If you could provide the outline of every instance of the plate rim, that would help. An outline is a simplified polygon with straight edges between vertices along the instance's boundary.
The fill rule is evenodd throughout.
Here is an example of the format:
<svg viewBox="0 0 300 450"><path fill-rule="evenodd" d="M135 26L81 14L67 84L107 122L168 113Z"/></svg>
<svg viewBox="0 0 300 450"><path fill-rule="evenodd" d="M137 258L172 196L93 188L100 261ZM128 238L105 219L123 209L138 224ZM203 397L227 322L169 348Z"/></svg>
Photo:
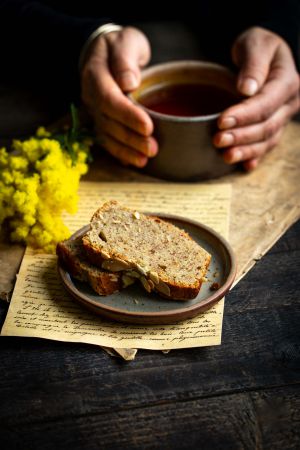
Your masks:
<svg viewBox="0 0 300 450"><path fill-rule="evenodd" d="M73 281L71 275L61 264L57 259L58 272L64 286L70 294L83 304L99 314L116 320L134 323L134 320L143 319L172 319L174 321L178 321L193 317L208 309L219 300L224 297L229 290L233 283L237 272L237 264L235 255L231 246L227 240L217 232L210 227L196 220L177 215L152 212L144 212L143 214L160 217L162 219L172 221L172 220L190 224L203 229L207 233L213 236L216 240L220 242L226 251L230 264L229 272L225 281L219 289L214 292L201 302L188 306L184 306L185 301L182 302L183 307L175 310L168 310L153 312L139 312L126 310L99 303L91 299L85 294L78 290ZM70 239L74 239L88 231L90 225L89 224L80 228L71 235ZM70 286L70 282L67 278L68 274L71 281L72 289ZM155 322L159 324L163 322ZM153 320L150 322L154 324Z"/></svg>

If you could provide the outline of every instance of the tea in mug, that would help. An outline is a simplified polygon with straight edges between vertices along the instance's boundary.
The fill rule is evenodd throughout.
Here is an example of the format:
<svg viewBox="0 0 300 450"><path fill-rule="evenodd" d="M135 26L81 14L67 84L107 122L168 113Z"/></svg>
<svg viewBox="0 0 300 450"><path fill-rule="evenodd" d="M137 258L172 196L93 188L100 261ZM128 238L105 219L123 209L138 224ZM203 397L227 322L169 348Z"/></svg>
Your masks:
<svg viewBox="0 0 300 450"><path fill-rule="evenodd" d="M142 93L139 98L139 102L148 109L160 113L175 116L193 117L200 116L205 116L219 113L237 102L237 97L231 92L217 86L198 83L200 84L172 84L160 85Z"/></svg>

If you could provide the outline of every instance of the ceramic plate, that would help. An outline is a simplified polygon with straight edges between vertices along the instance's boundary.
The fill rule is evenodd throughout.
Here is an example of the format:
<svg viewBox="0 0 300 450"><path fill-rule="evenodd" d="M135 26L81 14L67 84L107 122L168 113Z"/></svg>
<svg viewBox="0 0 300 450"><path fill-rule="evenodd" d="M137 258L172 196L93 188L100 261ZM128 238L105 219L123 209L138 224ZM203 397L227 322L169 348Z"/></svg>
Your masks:
<svg viewBox="0 0 300 450"><path fill-rule="evenodd" d="M108 296L100 296L92 290L88 284L74 279L58 262L58 271L64 285L73 297L83 305L98 314L113 320L132 323L155 324L169 324L193 317L209 308L226 294L233 283L236 271L235 257L231 248L227 241L214 231L206 226L196 221L177 216L157 214L152 214L167 220L188 232L190 236L212 255L212 259L207 275L208 281L202 284L201 290L196 298L186 301L177 301L164 299L155 293L147 293L138 282L119 292ZM89 224L72 235L73 239L86 233L89 228Z"/></svg>

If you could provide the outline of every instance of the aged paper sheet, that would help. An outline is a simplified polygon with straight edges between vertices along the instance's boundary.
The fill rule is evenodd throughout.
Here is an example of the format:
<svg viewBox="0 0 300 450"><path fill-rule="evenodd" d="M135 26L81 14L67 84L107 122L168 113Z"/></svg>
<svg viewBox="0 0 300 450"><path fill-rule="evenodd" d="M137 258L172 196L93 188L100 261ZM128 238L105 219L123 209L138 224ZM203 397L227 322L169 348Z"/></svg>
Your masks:
<svg viewBox="0 0 300 450"><path fill-rule="evenodd" d="M30 250L27 250L20 269L7 317L1 335L37 337L66 341L90 343L112 348L124 357L132 358L132 348L141 348L163 350L221 344L221 337L224 300L220 301L210 310L194 318L175 325L153 326L120 324L103 319L92 314L73 301L58 279L56 265L56 257L51 255L36 254ZM198 220L210 226L226 237L228 234L231 188L229 184L215 185L131 183L97 183L87 182L81 184L79 211L76 216L66 216L65 221L73 231L88 223L90 216L101 203L109 199L116 199L129 206L141 210L170 213L181 215Z"/></svg>
<svg viewBox="0 0 300 450"><path fill-rule="evenodd" d="M235 284L239 281L267 252L295 221L300 218L300 123L290 123L286 129L279 145L266 155L255 171L248 173L236 173L223 177L223 181L232 183L232 203L230 225L231 244L238 258L238 270Z"/></svg>
<svg viewBox="0 0 300 450"><path fill-rule="evenodd" d="M287 126L278 146L267 154L256 169L249 173L239 170L209 182L213 185L217 183L230 183L232 187L232 195L230 221L230 242L237 256L238 264L236 283L240 280L286 231L292 224L300 218L300 124L292 121ZM111 158L107 157L105 152L101 152L98 162L92 166L87 178L91 180L113 181L121 179L125 181L150 181L154 183L162 180L146 175L142 172L123 167Z"/></svg>
<svg viewBox="0 0 300 450"><path fill-rule="evenodd" d="M277 147L266 155L257 169L250 173L239 171L210 182L211 183L232 183L232 195L230 221L230 241L238 260L237 283L294 222L300 218L300 203L299 199L300 185L300 123L291 122L287 126L280 143ZM141 171L135 170L122 166L103 151L99 150L95 155L95 160L86 176L87 181L141 182L162 183L162 180L148 176ZM0 280L0 299L9 301L15 281L15 276L20 265L24 250L22 246L13 245L0 235L0 263L1 267Z"/></svg>

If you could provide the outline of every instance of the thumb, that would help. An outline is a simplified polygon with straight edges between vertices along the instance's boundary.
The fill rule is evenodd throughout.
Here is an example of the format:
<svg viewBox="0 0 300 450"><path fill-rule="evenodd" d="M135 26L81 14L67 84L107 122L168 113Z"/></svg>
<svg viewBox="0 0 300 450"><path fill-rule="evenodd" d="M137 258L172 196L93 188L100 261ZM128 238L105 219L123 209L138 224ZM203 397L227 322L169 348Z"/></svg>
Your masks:
<svg viewBox="0 0 300 450"><path fill-rule="evenodd" d="M257 28L246 31L235 42L232 49L232 57L233 61L240 69L237 81L237 88L240 93L247 96L252 96L258 92L267 80L273 59L277 49L278 42L269 37L270 32Z"/></svg>
<svg viewBox="0 0 300 450"><path fill-rule="evenodd" d="M111 53L110 64L112 73L116 81L122 90L126 92L132 91L138 87L140 82L140 68L146 64L147 64L150 59L151 52L149 43L145 35L135 28L128 27L123 29L118 35L116 39L110 44Z"/></svg>

